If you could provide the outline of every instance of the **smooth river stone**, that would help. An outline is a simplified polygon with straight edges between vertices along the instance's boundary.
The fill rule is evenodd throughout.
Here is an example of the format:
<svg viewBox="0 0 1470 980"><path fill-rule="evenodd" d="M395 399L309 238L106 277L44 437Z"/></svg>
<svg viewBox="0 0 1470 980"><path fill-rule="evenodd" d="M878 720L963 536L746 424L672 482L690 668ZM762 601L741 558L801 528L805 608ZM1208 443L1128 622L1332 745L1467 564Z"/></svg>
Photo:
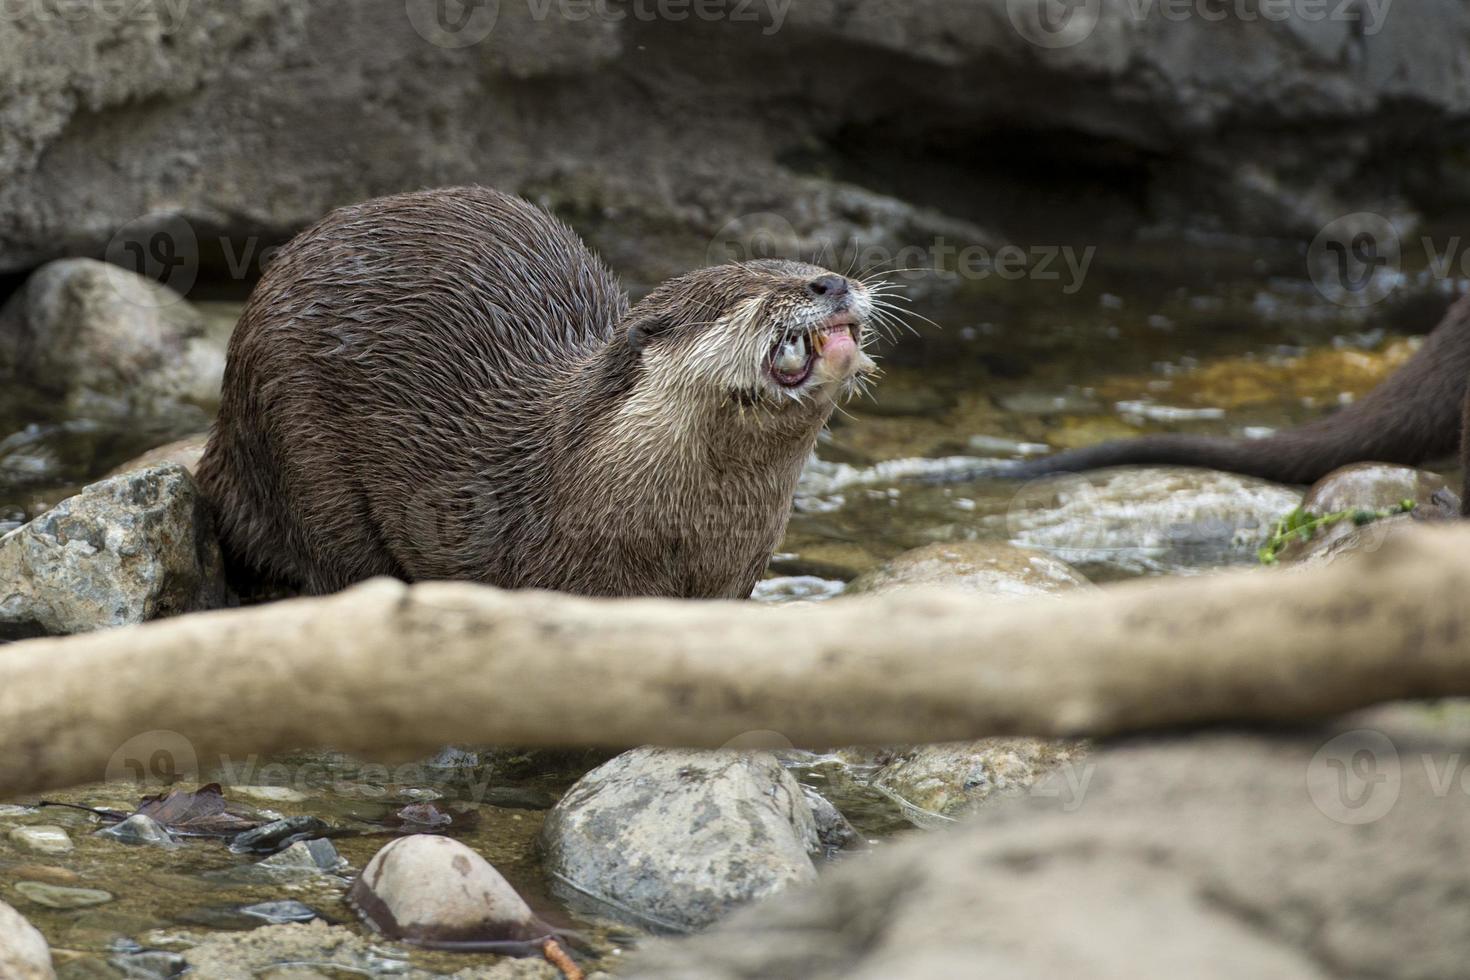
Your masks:
<svg viewBox="0 0 1470 980"><path fill-rule="evenodd" d="M19 881L14 886L15 891L37 904L53 909L76 909L103 904L113 900L113 895L106 891L98 889L67 887L33 881Z"/></svg>
<svg viewBox="0 0 1470 980"><path fill-rule="evenodd" d="M422 834L400 838L379 849L349 891L348 902L369 925L390 938L429 941L523 941L546 935L551 930L539 921L524 900L489 862L465 845L448 837Z"/></svg>
<svg viewBox="0 0 1470 980"><path fill-rule="evenodd" d="M9 837L12 842L31 851L46 854L57 854L69 852L74 849L74 844L64 829L54 825L34 825L18 827L10 831Z"/></svg>

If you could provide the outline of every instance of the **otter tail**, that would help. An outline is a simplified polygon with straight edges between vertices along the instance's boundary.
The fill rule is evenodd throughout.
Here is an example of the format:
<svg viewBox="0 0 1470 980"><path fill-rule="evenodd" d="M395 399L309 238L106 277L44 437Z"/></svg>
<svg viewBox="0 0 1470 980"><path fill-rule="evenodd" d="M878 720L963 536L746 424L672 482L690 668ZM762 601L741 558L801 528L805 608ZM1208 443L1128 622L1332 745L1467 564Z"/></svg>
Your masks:
<svg viewBox="0 0 1470 980"><path fill-rule="evenodd" d="M1007 477L1020 479L1120 465L1161 463L1215 468L1290 484L1311 483L1340 466L1365 461L1414 465L1451 454L1458 448L1470 381L1470 296L1457 302L1415 355L1402 368L1364 398L1325 419L1259 439L1165 435L1105 443L1026 462L1005 471Z"/></svg>

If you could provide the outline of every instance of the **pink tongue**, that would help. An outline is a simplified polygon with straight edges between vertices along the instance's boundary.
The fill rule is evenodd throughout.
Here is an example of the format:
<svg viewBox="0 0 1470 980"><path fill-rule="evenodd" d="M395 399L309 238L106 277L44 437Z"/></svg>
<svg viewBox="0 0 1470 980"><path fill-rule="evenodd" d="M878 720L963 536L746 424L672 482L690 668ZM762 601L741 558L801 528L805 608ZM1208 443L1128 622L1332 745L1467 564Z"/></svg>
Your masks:
<svg viewBox="0 0 1470 980"><path fill-rule="evenodd" d="M847 371L857 352L857 346L848 330L836 330L827 336L821 351L822 359L829 362L836 370Z"/></svg>

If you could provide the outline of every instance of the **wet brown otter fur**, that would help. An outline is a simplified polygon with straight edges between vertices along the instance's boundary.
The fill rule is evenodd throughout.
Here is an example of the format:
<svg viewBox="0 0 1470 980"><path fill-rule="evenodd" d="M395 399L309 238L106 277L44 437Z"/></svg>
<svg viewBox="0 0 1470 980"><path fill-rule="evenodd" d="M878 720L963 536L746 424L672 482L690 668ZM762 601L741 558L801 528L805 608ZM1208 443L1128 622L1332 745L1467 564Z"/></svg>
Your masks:
<svg viewBox="0 0 1470 980"><path fill-rule="evenodd" d="M1450 456L1459 448L1467 479L1461 507L1470 516L1470 296L1459 300L1406 365L1362 399L1325 419L1256 440L1167 434L1106 443L1060 453L1018 465L1004 472L1007 477L1026 478L1119 465L1163 463L1222 469L1291 484L1310 484L1340 466L1366 461L1414 465Z"/></svg>
<svg viewBox="0 0 1470 980"><path fill-rule="evenodd" d="M264 579L322 594L377 574L408 579L460 579L588 594L741 597L749 595L784 530L800 469L840 395L873 365L862 349L870 302L864 285L810 265L771 260L703 269L666 282L632 308L615 278L570 229L524 200L469 186L402 195L337 210L284 247L253 293L230 342L220 412L199 467L201 486L215 507L231 562Z"/></svg>

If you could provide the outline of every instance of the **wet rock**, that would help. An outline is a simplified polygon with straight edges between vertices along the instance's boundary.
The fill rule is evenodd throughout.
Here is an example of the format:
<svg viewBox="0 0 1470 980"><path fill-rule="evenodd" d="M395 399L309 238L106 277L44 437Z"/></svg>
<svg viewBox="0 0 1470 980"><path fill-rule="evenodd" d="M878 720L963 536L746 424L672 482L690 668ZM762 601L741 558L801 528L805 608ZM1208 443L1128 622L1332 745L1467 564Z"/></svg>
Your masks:
<svg viewBox="0 0 1470 980"><path fill-rule="evenodd" d="M802 785L802 790L811 809L815 827L824 855L831 857L837 852L852 847L860 846L865 841L847 819L833 803L810 786Z"/></svg>
<svg viewBox="0 0 1470 980"><path fill-rule="evenodd" d="M121 970L129 980L169 980L184 973L188 967L187 961L181 954L160 950L146 950L110 957L109 963Z"/></svg>
<svg viewBox="0 0 1470 980"><path fill-rule="evenodd" d="M55 980L49 946L40 932L15 910L4 902L0 902L0 976L10 980Z"/></svg>
<svg viewBox="0 0 1470 980"><path fill-rule="evenodd" d="M423 834L404 837L387 844L376 853L348 892L348 902L370 926L390 938L417 941L450 941L509 942L529 940L547 935L550 931L498 871L473 850L450 838Z"/></svg>
<svg viewBox="0 0 1470 980"><path fill-rule="evenodd" d="M1411 468L1379 463L1364 463L1341 468L1320 479L1308 492L1300 509L1317 518L1344 514L1349 516L1315 528L1308 537L1291 539L1276 555L1282 565L1331 563L1341 557L1377 549L1395 529L1426 521L1458 520L1460 498L1439 475ZM1413 503L1413 511L1400 513L1403 503Z"/></svg>
<svg viewBox="0 0 1470 980"><path fill-rule="evenodd" d="M231 869L223 874L227 877L243 881L288 879L324 873L338 872L348 865L330 841L325 839L296 841L284 850L252 865Z"/></svg>
<svg viewBox="0 0 1470 980"><path fill-rule="evenodd" d="M9 839L16 845L37 853L50 854L66 853L74 849L74 844L65 830L59 826L49 825L33 825L15 828L9 832Z"/></svg>
<svg viewBox="0 0 1470 980"><path fill-rule="evenodd" d="M318 838L329 829L327 823L312 815L297 815L268 822L258 827L239 833L231 840L230 849L237 853L274 853L311 838Z"/></svg>
<svg viewBox="0 0 1470 980"><path fill-rule="evenodd" d="M1140 467L1050 478L1026 484L1017 493L1003 519L1005 532L1014 544L1041 549L1088 571L1133 573L1146 572L1179 573L1232 564L1253 564L1278 519L1298 507L1302 495L1290 488L1247 477L1208 470L1174 467Z"/></svg>
<svg viewBox="0 0 1470 980"><path fill-rule="evenodd" d="M770 577L757 583L750 598L756 601L772 603L786 603L804 601L820 601L834 597L843 591L844 583L839 580L826 579L810 575Z"/></svg>
<svg viewBox="0 0 1470 980"><path fill-rule="evenodd" d="M280 924L294 922L307 922L319 917L318 913L308 905L295 900L278 901L258 903L243 907L239 911L243 914L273 924Z"/></svg>
<svg viewBox="0 0 1470 980"><path fill-rule="evenodd" d="M1047 740L1031 738L989 738L972 742L918 746L900 750L868 779L871 786L897 804L906 819L920 827L932 829L957 820L978 807L1004 797L1025 793L1043 778L1065 766L1073 776L1072 787L1082 784L1075 764L1086 755L1086 743L1070 740Z"/></svg>
<svg viewBox="0 0 1470 980"><path fill-rule="evenodd" d="M173 426L204 427L209 421L208 409L217 403L225 351L205 333L204 318L174 291L120 267L89 259L66 259L47 264L33 274L0 311L0 378L8 383L33 387L62 401L67 416L92 419L167 421Z"/></svg>
<svg viewBox="0 0 1470 980"><path fill-rule="evenodd" d="M94 836L106 837L122 843L166 846L177 843L176 838L167 828L148 815L138 813L114 825L97 831Z"/></svg>
<svg viewBox="0 0 1470 980"><path fill-rule="evenodd" d="M800 786L770 754L727 751L700 752L645 747L627 752L584 776L549 813L541 835L548 870L563 893L591 898L607 913L656 929L685 930L706 926L737 906L816 877L810 854L820 847L811 809Z"/></svg>
<svg viewBox="0 0 1470 980"><path fill-rule="evenodd" d="M849 585L844 595L881 594L915 587L940 586L960 588L992 596L1018 597L1058 594L1090 585L1088 580L1065 562L1044 552L1000 543L980 542L954 542L926 546L902 554L860 577Z"/></svg>
<svg viewBox="0 0 1470 980"><path fill-rule="evenodd" d="M113 895L105 890L74 887L67 887L43 882L27 881L19 881L14 886L15 891L35 903L52 909L77 909L103 904L113 900Z"/></svg>
<svg viewBox="0 0 1470 980"><path fill-rule="evenodd" d="M325 838L295 842L283 851L259 862L257 866L283 870L334 871L346 867L346 861L340 856L331 842Z"/></svg>
<svg viewBox="0 0 1470 980"><path fill-rule="evenodd" d="M269 925L241 932L180 935L171 930L158 938L195 943L183 953L194 976L216 980L264 980L275 977L296 979L289 970L308 964L325 976L351 976L392 977L396 980L445 980L445 974L413 967L404 948L385 946L379 938L359 935L355 930L317 920L308 923ZM479 980L562 980L560 972L543 960L506 960L487 965L472 965L450 976Z"/></svg>
<svg viewBox="0 0 1470 980"><path fill-rule="evenodd" d="M1436 474L1408 467L1378 463L1360 463L1338 469L1325 476L1310 488L1300 504L1303 509L1318 514L1352 510L1377 510L1397 507L1402 501L1412 501L1417 507L1447 518L1459 517L1452 505L1459 501L1444 479Z"/></svg>
<svg viewBox="0 0 1470 980"><path fill-rule="evenodd" d="M220 552L205 505L191 477L176 465L143 470L96 483L0 540L0 639L34 635L71 633L129 624L225 605L227 597Z"/></svg>
<svg viewBox="0 0 1470 980"><path fill-rule="evenodd" d="M1253 735L1217 733L1131 742L1099 749L1091 758L1097 769L1083 799L1069 798L1055 775L1024 796L1001 800L947 831L902 840L826 871L818 882L739 911L701 936L649 944L622 964L618 975L634 980L832 980L856 977L1126 977L1138 980L1257 977L1305 980L1345 977L1408 980L1461 975L1470 950L1470 795L1444 791L1443 774L1458 772L1469 746L1463 725L1453 734L1427 726L1387 727L1376 713L1314 732Z"/></svg>

